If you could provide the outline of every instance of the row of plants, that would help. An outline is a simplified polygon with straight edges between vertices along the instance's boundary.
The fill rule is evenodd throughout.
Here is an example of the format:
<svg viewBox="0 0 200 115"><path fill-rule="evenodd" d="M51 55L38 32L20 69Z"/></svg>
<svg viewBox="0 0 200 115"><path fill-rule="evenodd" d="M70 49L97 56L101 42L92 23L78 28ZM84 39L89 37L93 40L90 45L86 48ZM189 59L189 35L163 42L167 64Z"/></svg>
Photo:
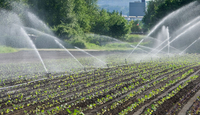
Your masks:
<svg viewBox="0 0 200 115"><path fill-rule="evenodd" d="M200 96L198 96L196 100L187 112L187 115L194 115L192 114L197 115L200 113Z"/></svg>
<svg viewBox="0 0 200 115"><path fill-rule="evenodd" d="M97 104L92 104L95 105ZM111 98L111 97L110 96L110 98ZM90 106L91 108L91 105Z"/></svg>
<svg viewBox="0 0 200 115"><path fill-rule="evenodd" d="M159 83L161 82L156 81L153 80L159 79L158 78L161 77L160 79L162 80L159 81L162 81L167 79L165 78L161 79L167 72L168 73L172 72L174 70L170 70L165 72L164 73L158 74L153 74L153 75L149 77L150 76L145 76L141 77L141 81L139 82L132 82L128 87L124 87L116 93L112 93L111 95L104 97L100 99L97 99L96 103L94 104L96 105L98 105L102 103L100 102L106 103L107 101L111 101L112 99L117 99L116 98L121 96L123 95L127 95L128 96L121 99L119 98L116 100L120 100L120 101L118 101L122 103L125 102L131 98L129 95L135 96L135 95L139 94L144 90L148 89L149 87L154 86ZM114 102L109 109L109 107L107 107L107 110L112 110L116 108L117 106L115 105L121 105L117 102ZM142 88L138 89L138 93L137 90L133 93L129 93L129 92L133 92L133 90L137 88L139 86L143 86ZM95 105L93 104L91 104L89 105ZM151 83L149 83L150 81L151 81ZM144 85L147 84L149 85ZM154 82L152 82L152 81L154 81ZM121 100L123 100L122 102Z"/></svg>
<svg viewBox="0 0 200 115"><path fill-rule="evenodd" d="M143 92L141 92L141 90L145 92L146 91L150 92L147 96L147 93L145 96L138 99L135 99L138 100L138 102L139 102L141 103L137 103L137 100L134 104L132 104L123 110L122 111L121 113L124 113L124 111L129 112L127 111L132 111L139 106L145 102L143 101L145 101L151 98L160 93L166 88L170 87L172 85L167 85L166 87L162 86L158 88L156 88L158 84L162 84L169 79L174 76L178 75L179 73L184 71L184 68L183 70L177 71L168 75L165 77L159 80L158 80L146 85L139 89L135 91L130 91L133 93L131 93L120 100L116 102L115 102L110 106L110 110L114 110L113 111L118 107L121 106L125 103L128 103L129 101L134 99L140 97L139 95L143 94ZM108 111L108 109L104 110L101 112L105 111ZM153 88L155 87L156 89ZM133 107L134 106L136 107Z"/></svg>
<svg viewBox="0 0 200 115"><path fill-rule="evenodd" d="M103 89L101 92L100 90L99 94L102 94L102 92L107 91L109 91L107 89ZM92 95L87 97L89 97L90 100L92 97ZM85 100L83 99L88 99L86 98L82 98L83 102ZM97 92L95 93L98 94L99 93ZM85 93L87 93L86 91ZM121 84L121 83L120 82L120 84ZM94 95L94 94L93 93L93 95Z"/></svg>
<svg viewBox="0 0 200 115"><path fill-rule="evenodd" d="M37 92L37 91L36 91ZM39 91L38 91L39 92ZM38 94L39 94L39 93Z"/></svg>
<svg viewBox="0 0 200 115"><path fill-rule="evenodd" d="M164 83L169 79L175 79L177 74L184 72L191 68L195 68L198 64L198 58L191 58L190 61L185 61L185 57L174 57L168 58L164 57L166 58L161 59L138 63L127 65L117 66L106 68L98 69L91 71L83 72L79 72L71 74L64 73L63 75L56 76L52 75L48 78L44 77L44 79L38 80L38 78L33 78L28 81L24 82L23 79L12 79L11 81L7 80L3 81L3 83L8 84L4 86L11 85L12 87L5 87L2 89L0 89L0 112L3 114L9 113L30 114L34 114L38 113L47 114L60 113L64 111L67 112L67 110L72 111L76 108L83 112L87 113L91 111L96 111L96 113L101 114L106 111L111 111L115 110L121 105L142 94L146 91L153 91L155 87L159 86ZM117 98L119 101L115 103ZM173 61L174 58L177 61ZM13 87L11 84L15 84Z"/></svg>
<svg viewBox="0 0 200 115"><path fill-rule="evenodd" d="M146 108L143 114L148 115L150 115L154 113L160 105L164 104L163 103L171 98L174 98L172 97L176 95L174 94L177 94L180 90L184 88L188 85L189 85L189 83L195 80L200 76L197 75L193 75L195 76L192 76L187 80L183 82L183 83L179 85L175 88L169 93L164 96L158 100L156 101L152 104L151 105L151 106Z"/></svg>
<svg viewBox="0 0 200 115"><path fill-rule="evenodd" d="M181 109L187 102L200 88L200 84L197 85L185 95L183 96L182 97L178 102L174 104L174 106L166 113L169 114L177 114Z"/></svg>

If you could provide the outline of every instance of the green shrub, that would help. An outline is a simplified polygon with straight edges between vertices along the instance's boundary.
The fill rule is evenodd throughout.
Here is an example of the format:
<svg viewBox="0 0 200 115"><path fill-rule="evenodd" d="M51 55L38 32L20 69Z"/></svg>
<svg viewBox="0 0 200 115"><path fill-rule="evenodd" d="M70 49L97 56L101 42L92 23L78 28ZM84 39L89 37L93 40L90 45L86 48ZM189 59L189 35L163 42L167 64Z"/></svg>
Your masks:
<svg viewBox="0 0 200 115"><path fill-rule="evenodd" d="M0 53L8 53L17 52L18 50L11 47L1 46L0 47Z"/></svg>
<svg viewBox="0 0 200 115"><path fill-rule="evenodd" d="M128 44L118 43L112 43L110 44L106 44L105 47L110 48L130 48L130 44L126 43Z"/></svg>
<svg viewBox="0 0 200 115"><path fill-rule="evenodd" d="M93 36L92 38L92 36L88 36L87 38L86 36L86 42L93 43L97 45L100 45L100 41L99 43L100 38L99 40L98 38Z"/></svg>
<svg viewBox="0 0 200 115"><path fill-rule="evenodd" d="M57 36L64 39L69 39L73 37L73 36L82 35L83 33L83 32L79 26L79 25L75 23L76 24L67 24L61 23L60 25L56 26L55 25L52 29Z"/></svg>
<svg viewBox="0 0 200 115"><path fill-rule="evenodd" d="M133 35L126 35L125 37L125 41L130 42L138 42L145 37L142 35L137 35L133 34L135 35L131 34Z"/></svg>
<svg viewBox="0 0 200 115"><path fill-rule="evenodd" d="M79 39L72 39L70 42L71 44L80 48L85 48L86 47L84 41Z"/></svg>

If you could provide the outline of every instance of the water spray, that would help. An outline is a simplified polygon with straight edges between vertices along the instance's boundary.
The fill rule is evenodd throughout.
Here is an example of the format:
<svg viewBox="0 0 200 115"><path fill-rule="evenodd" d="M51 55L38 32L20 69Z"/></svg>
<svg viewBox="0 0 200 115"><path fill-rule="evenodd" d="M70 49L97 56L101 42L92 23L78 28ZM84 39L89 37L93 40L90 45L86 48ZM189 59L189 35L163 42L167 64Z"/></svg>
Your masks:
<svg viewBox="0 0 200 115"><path fill-rule="evenodd" d="M178 54L181 55L189 48L194 44L200 39L200 37L193 42L180 53Z"/></svg>
<svg viewBox="0 0 200 115"><path fill-rule="evenodd" d="M87 54L88 55L89 55L98 60L104 64L108 64L98 58L87 52L75 46L74 48L75 48Z"/></svg>
<svg viewBox="0 0 200 115"><path fill-rule="evenodd" d="M146 49L158 51L157 49L152 48L145 46L139 45L139 47L146 48ZM149 53L148 51L147 53ZM163 53L164 53L164 52L163 51Z"/></svg>
<svg viewBox="0 0 200 115"><path fill-rule="evenodd" d="M46 72L47 74L48 72L48 71L42 59L40 54L37 49L35 45L31 39L23 28L21 28L21 30L25 35L28 39L31 45L34 49L38 56Z"/></svg>
<svg viewBox="0 0 200 115"><path fill-rule="evenodd" d="M167 34L168 46L168 55L169 57L170 49L170 39L169 30L167 26Z"/></svg>
<svg viewBox="0 0 200 115"><path fill-rule="evenodd" d="M60 43L56 40L55 41L58 45L64 49L66 50L64 51L67 51L79 64L80 66L81 64L81 67L85 68L73 55Z"/></svg>
<svg viewBox="0 0 200 115"><path fill-rule="evenodd" d="M161 42L163 41L150 37L148 37L159 42ZM169 47L174 49L175 50L179 51L179 50L172 46L169 46ZM149 49L155 49L153 48L148 47L144 46ZM141 45L140 45L139 47L145 47Z"/></svg>
<svg viewBox="0 0 200 115"><path fill-rule="evenodd" d="M105 64L107 65L107 68L109 68L109 64Z"/></svg>
<svg viewBox="0 0 200 115"><path fill-rule="evenodd" d="M194 25L187 29L183 32L177 36L171 41L169 42L172 43L173 42L183 35L187 32L195 27L200 24L200 20L198 23ZM158 53L164 49L166 47L167 47L168 44L166 45L162 48L155 54L154 55L158 54Z"/></svg>
<svg viewBox="0 0 200 115"><path fill-rule="evenodd" d="M136 49L144 40L144 37L136 46L129 55L128 55L126 59L129 58L129 57Z"/></svg>

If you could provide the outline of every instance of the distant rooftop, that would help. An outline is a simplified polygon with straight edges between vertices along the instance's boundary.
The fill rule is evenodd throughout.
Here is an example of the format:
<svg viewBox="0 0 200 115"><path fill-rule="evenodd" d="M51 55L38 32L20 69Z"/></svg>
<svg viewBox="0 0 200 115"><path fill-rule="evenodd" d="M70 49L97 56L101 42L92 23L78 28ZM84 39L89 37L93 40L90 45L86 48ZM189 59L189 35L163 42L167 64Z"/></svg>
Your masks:
<svg viewBox="0 0 200 115"><path fill-rule="evenodd" d="M143 16L131 16L123 15L124 18L129 21L134 20L142 20Z"/></svg>

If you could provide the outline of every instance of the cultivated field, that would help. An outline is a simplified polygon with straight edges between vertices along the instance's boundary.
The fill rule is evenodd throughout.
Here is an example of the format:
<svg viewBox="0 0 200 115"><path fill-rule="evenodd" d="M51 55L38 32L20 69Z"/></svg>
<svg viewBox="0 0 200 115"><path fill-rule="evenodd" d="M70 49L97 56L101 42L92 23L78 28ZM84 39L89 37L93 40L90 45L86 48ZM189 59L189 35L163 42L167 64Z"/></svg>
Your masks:
<svg viewBox="0 0 200 115"><path fill-rule="evenodd" d="M119 114L122 115L126 114L131 115L137 115L141 114L144 115L155 114L159 115L168 114L198 114L200 109L200 103L199 99L200 93L200 55L188 54L187 55L181 56L164 57L155 60L143 61L139 63L117 65L96 69L95 68L85 72L77 72L70 74L65 73L58 75L51 74L50 76L34 76L27 78L24 76L8 77L1 77L0 86L0 114L12 114L16 115L29 114L70 114L77 113L75 114L96 115L94 114L103 115L101 114L110 115L115 115ZM6 70L8 74L12 65L6 65L7 70L5 69L5 65L1 65L1 72ZM29 65L34 69L35 65ZM25 66L30 69L28 65Z"/></svg>

